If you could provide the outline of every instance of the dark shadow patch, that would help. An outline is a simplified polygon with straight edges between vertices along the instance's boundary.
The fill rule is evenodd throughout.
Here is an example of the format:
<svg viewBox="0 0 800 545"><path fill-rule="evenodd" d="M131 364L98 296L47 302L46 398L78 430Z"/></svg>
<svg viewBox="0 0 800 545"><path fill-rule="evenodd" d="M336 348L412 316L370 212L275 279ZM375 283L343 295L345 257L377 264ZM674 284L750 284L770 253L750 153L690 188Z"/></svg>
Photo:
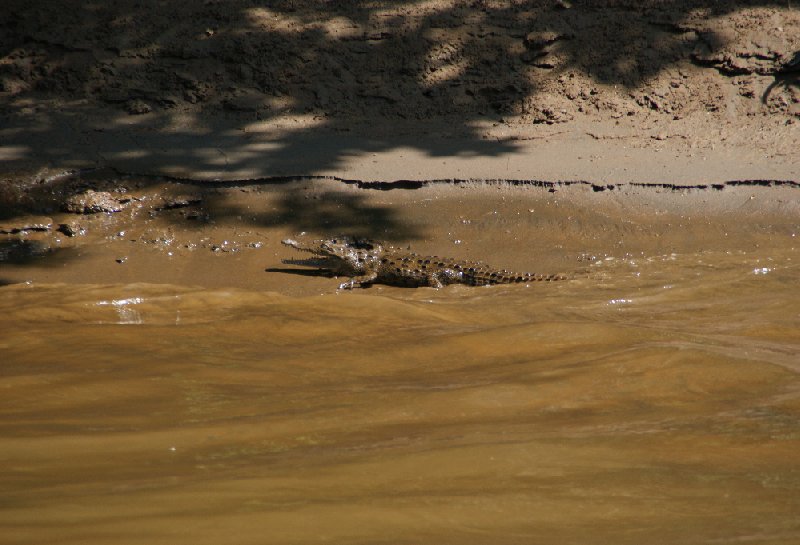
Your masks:
<svg viewBox="0 0 800 545"><path fill-rule="evenodd" d="M334 278L337 276L331 270L317 268L316 269L282 268L273 267L265 269L265 272L272 273L281 273L309 277L317 277Z"/></svg>
<svg viewBox="0 0 800 545"><path fill-rule="evenodd" d="M252 224L266 226L285 226L297 231L306 231L314 233L347 233L356 237L365 237L377 236L386 240L407 240L420 238L421 234L418 228L403 221L394 207L370 205L365 195L333 191L305 191L299 190L281 194L274 210L254 215L250 212L243 211L240 207L226 203L224 197L215 201L209 197L208 209L210 214L217 219L228 217L238 217L247 213L252 219Z"/></svg>
<svg viewBox="0 0 800 545"><path fill-rule="evenodd" d="M76 257L75 251L71 248L55 248L47 244L38 241L20 240L8 240L4 241L0 241L0 264L19 265L45 265L53 267L60 266Z"/></svg>
<svg viewBox="0 0 800 545"><path fill-rule="evenodd" d="M789 90L794 89L800 91L800 51L798 51L776 71L774 75L775 79L765 90L761 98L762 104L767 104L772 93L779 89Z"/></svg>
<svg viewBox="0 0 800 545"><path fill-rule="evenodd" d="M794 89L800 92L800 72L796 73L775 74L775 79L765 90L761 99L763 104L767 104L772 93L779 89L789 90Z"/></svg>

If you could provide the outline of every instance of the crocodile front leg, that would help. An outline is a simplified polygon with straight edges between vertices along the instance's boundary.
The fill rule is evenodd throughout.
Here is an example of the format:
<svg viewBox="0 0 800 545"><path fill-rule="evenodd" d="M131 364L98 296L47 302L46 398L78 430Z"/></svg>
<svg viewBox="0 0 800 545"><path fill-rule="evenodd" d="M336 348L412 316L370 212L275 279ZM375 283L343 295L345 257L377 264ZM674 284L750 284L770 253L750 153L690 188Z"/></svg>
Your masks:
<svg viewBox="0 0 800 545"><path fill-rule="evenodd" d="M444 287L444 284L440 276L441 272L433 272L429 274L428 273L426 281L428 286L437 289Z"/></svg>
<svg viewBox="0 0 800 545"><path fill-rule="evenodd" d="M449 268L444 268L446 269L431 272L427 276L428 286L436 288L441 288L448 284L461 283L463 282L463 274L461 271Z"/></svg>
<svg viewBox="0 0 800 545"><path fill-rule="evenodd" d="M351 290L357 287L361 287L372 284L376 279L378 275L378 271L373 271L369 273L364 275L353 277L348 281L340 284L339 289L344 289Z"/></svg>

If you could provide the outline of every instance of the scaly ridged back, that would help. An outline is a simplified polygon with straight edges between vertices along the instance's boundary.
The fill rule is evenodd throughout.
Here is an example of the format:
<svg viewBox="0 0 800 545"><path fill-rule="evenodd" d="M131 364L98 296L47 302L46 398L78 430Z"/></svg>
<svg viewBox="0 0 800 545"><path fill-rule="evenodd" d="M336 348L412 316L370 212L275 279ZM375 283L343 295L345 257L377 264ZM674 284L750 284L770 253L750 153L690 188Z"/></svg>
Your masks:
<svg viewBox="0 0 800 545"><path fill-rule="evenodd" d="M381 258L378 273L379 282L408 286L410 285L423 286L439 283L446 284L458 283L475 286L563 280L564 276L555 274L545 275L530 273L518 273L505 270L496 270L481 262L452 259L435 256L424 256L412 253L388 252Z"/></svg>

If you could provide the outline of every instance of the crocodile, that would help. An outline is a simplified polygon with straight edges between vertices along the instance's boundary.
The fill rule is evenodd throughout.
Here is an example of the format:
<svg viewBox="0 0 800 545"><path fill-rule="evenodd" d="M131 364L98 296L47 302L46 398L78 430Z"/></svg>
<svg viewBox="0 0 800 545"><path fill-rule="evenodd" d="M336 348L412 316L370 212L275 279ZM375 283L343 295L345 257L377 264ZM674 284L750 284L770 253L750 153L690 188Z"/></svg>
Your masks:
<svg viewBox="0 0 800 545"><path fill-rule="evenodd" d="M322 257L322 262L315 260L284 260L284 263L318 266L330 270L334 275L349 276L350 280L341 284L339 289L351 289L379 283L389 285L407 287L427 287L440 288L449 284L463 284L473 286L557 281L567 279L561 274L549 274L517 273L502 269L495 269L479 261L470 261L434 256L425 256L369 239L346 236L338 236L334 238L304 242L291 239L284 239L281 244Z"/></svg>

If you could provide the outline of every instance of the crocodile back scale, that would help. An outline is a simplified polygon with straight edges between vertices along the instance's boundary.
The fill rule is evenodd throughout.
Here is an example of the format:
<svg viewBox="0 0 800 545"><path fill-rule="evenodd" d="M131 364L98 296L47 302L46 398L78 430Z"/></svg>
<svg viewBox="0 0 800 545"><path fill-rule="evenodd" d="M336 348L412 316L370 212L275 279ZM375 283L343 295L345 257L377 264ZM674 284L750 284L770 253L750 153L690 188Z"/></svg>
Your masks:
<svg viewBox="0 0 800 545"><path fill-rule="evenodd" d="M546 275L530 273L519 273L501 269L495 269L479 261L470 261L434 256L424 256L368 239L345 236L338 236L334 238L304 242L291 239L282 240L282 244L324 258L324 267L337 275L349 276L350 280L340 285L340 289L350 289L377 283L396 286L415 287L427 286L439 288L449 284L462 284L476 286L554 281L567 279L564 275L554 274Z"/></svg>

